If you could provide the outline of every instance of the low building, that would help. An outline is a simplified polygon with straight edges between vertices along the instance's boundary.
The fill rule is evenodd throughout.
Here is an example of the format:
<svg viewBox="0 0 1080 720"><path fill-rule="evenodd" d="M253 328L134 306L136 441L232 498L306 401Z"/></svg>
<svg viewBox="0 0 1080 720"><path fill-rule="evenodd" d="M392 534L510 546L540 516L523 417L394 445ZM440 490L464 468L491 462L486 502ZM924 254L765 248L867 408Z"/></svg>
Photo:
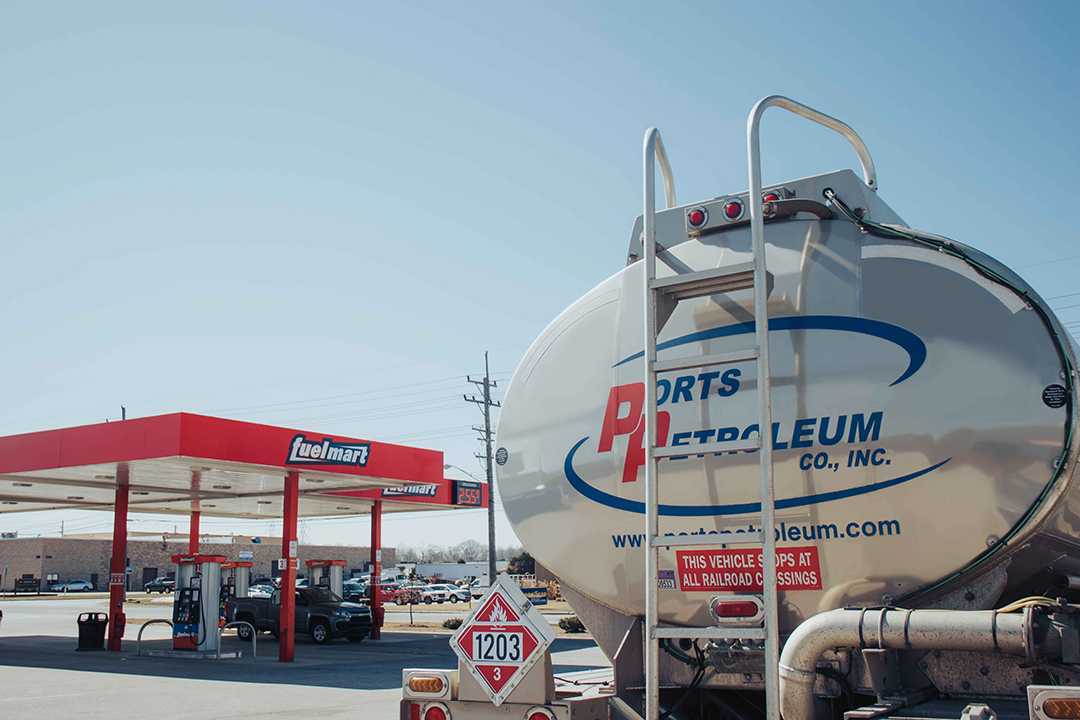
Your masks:
<svg viewBox="0 0 1080 720"><path fill-rule="evenodd" d="M52 583L75 579L88 580L97 590L108 591L109 567L112 550L112 539L92 539L44 537L40 538L0 538L0 573L5 566L8 571L6 578L0 577L1 589L11 591L17 578L40 578L42 590ZM139 590L153 578L174 574L175 568L170 557L188 552L188 539L166 540L159 535L156 540L131 538L127 544L128 590ZM224 556L228 561L239 561L241 551L250 551L252 555L251 579L278 576L277 561L282 555L281 543L257 542L235 542L223 543L205 542L200 544L200 554ZM311 545L301 545L298 551L300 570L298 576L306 575L305 560L346 560L345 578L368 571L371 555L369 547ZM393 567L395 560L395 549L382 548L383 563Z"/></svg>

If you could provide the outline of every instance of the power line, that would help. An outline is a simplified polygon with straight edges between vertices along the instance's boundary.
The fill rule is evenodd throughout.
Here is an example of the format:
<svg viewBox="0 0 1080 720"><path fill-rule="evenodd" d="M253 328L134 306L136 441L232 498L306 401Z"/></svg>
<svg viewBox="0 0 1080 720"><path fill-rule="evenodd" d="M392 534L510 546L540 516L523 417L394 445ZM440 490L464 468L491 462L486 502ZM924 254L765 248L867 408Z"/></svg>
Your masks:
<svg viewBox="0 0 1080 720"><path fill-rule="evenodd" d="M1080 258L1080 255L1071 256L1052 260L1043 261L1016 266L1014 266L1014 270L1050 264L1072 260Z"/></svg>

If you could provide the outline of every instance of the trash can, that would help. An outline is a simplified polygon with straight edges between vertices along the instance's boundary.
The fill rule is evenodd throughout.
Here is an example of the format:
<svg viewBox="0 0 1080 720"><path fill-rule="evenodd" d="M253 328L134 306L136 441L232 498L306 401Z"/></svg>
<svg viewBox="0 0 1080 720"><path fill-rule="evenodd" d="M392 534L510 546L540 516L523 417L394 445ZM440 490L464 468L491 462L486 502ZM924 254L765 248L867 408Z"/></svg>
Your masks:
<svg viewBox="0 0 1080 720"><path fill-rule="evenodd" d="M103 613L83 613L78 616L79 636L78 650L104 650L106 630L108 623L108 616Z"/></svg>

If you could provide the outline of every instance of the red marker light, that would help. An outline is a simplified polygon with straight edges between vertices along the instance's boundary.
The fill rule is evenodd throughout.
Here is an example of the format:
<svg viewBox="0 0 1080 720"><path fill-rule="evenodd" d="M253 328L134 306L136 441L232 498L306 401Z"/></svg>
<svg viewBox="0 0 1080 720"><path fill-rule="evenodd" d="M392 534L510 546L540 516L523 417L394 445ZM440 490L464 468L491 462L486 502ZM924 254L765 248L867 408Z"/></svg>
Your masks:
<svg viewBox="0 0 1080 720"><path fill-rule="evenodd" d="M448 720L448 715L440 705L433 705L428 707L424 713L424 720Z"/></svg>
<svg viewBox="0 0 1080 720"><path fill-rule="evenodd" d="M724 210L725 216L730 220L734 220L740 217L743 211L742 204L737 201L731 201L725 205Z"/></svg>
<svg viewBox="0 0 1080 720"><path fill-rule="evenodd" d="M541 708L537 708L533 710L530 710L526 717L526 720L554 720L554 715L548 710Z"/></svg>
<svg viewBox="0 0 1080 720"><path fill-rule="evenodd" d="M687 224L692 228L698 228L703 226L707 222L708 216L704 208L698 207L694 207L687 215Z"/></svg>
<svg viewBox="0 0 1080 720"><path fill-rule="evenodd" d="M780 199L777 195L773 193L769 193L763 197L764 202L775 202Z"/></svg>
<svg viewBox="0 0 1080 720"><path fill-rule="evenodd" d="M716 604L715 609L716 615L721 618L736 618L753 617L758 614L759 610L757 605L752 602L725 602Z"/></svg>

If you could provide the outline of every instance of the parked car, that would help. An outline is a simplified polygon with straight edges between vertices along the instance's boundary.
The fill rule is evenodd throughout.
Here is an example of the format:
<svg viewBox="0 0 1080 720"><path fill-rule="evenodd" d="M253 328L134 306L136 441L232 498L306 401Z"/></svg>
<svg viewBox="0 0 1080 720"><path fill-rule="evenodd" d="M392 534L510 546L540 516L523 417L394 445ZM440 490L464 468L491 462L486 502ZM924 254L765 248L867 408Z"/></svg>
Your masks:
<svg viewBox="0 0 1080 720"><path fill-rule="evenodd" d="M173 593L176 581L172 578L164 577L158 577L148 583L144 586L144 590L148 595L153 592L157 592L162 594L167 593Z"/></svg>
<svg viewBox="0 0 1080 720"><path fill-rule="evenodd" d="M480 598L488 591L490 586L487 584L482 584L482 580L476 579L469 586L470 591L472 598Z"/></svg>
<svg viewBox="0 0 1080 720"><path fill-rule="evenodd" d="M396 590L394 594L394 602L398 605L415 605L422 601L422 590L426 589L425 585L412 583L403 585Z"/></svg>
<svg viewBox="0 0 1080 720"><path fill-rule="evenodd" d="M294 621L295 632L308 632L316 643L325 644L338 637L345 637L351 642L360 642L368 635L372 626L372 616L370 608L362 604L346 602L327 588L297 588ZM277 636L280 629L280 590L275 590L270 598L231 598L226 605L227 622L241 621L249 623L259 632L268 631ZM251 632L246 626L237 626L238 636L243 640L251 640Z"/></svg>
<svg viewBox="0 0 1080 720"><path fill-rule="evenodd" d="M347 585L343 587L343 592L345 599L354 602L368 602L370 598L370 592L368 584L357 585ZM379 596L380 605L389 602L395 602L395 592L387 585L380 585Z"/></svg>
<svg viewBox="0 0 1080 720"><path fill-rule="evenodd" d="M447 593L441 586L429 585L421 589L421 601L427 604L437 603L441 604L445 602L447 598Z"/></svg>
<svg viewBox="0 0 1080 720"><path fill-rule="evenodd" d="M256 584L250 585L248 591L248 596L258 598L269 598L273 593L276 588L270 584L260 583Z"/></svg>
<svg viewBox="0 0 1080 720"><path fill-rule="evenodd" d="M76 579L67 581L62 583L55 584L50 588L54 592L89 592L95 589L91 583L85 580Z"/></svg>
<svg viewBox="0 0 1080 720"><path fill-rule="evenodd" d="M452 603L463 602L469 602L471 598L469 590L455 585L442 584L431 585L430 589L435 592L443 592L443 599L436 602L448 601Z"/></svg>

